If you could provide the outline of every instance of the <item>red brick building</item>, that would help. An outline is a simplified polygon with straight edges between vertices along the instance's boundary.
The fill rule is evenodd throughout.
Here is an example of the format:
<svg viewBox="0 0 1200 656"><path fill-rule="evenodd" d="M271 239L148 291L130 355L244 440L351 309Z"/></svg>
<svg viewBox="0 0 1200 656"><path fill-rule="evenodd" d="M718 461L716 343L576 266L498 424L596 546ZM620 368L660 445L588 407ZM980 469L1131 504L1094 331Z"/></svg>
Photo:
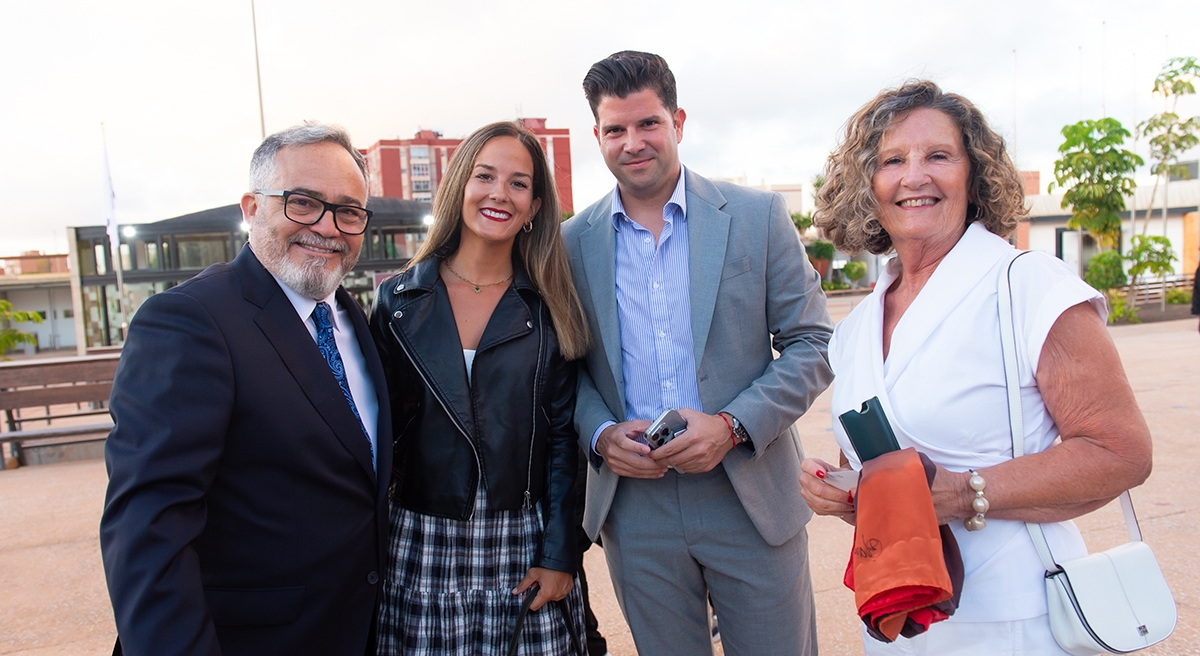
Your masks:
<svg viewBox="0 0 1200 656"><path fill-rule="evenodd" d="M445 139L441 133L430 130L421 130L411 139L381 140L362 151L367 160L370 183L369 195L432 203L449 161L462 139ZM524 118L517 121L538 136L554 174L556 186L563 211L573 213L573 202L569 129L547 128L545 118Z"/></svg>

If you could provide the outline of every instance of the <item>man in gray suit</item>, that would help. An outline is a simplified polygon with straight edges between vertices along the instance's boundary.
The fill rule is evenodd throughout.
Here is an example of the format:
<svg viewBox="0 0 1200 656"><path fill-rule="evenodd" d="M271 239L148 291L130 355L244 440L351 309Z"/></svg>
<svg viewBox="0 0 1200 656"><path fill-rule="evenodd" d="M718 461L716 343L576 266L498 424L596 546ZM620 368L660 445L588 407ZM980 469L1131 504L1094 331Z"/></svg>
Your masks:
<svg viewBox="0 0 1200 656"><path fill-rule="evenodd" d="M799 493L801 445L793 424L833 378L825 356L832 327L822 292L780 196L708 180L680 166L677 150L687 114L677 106L674 77L661 56L623 51L593 65L583 84L597 123L593 131L618 187L563 226L573 275L596 342L581 370L575 420L590 466L584 527L592 538L601 537L617 596L640 653L692 655L711 652L705 594L711 592L726 655L816 654L815 621L805 525L811 514ZM674 440L653 451L640 438L652 419L668 408L677 408L689 427Z"/></svg>

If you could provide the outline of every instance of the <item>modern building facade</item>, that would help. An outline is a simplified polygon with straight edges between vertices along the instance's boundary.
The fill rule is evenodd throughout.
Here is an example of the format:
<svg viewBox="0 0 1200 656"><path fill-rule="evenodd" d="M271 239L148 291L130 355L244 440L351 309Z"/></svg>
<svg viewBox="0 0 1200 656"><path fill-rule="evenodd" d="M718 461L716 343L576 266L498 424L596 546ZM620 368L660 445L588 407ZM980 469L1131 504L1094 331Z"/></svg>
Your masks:
<svg viewBox="0 0 1200 656"><path fill-rule="evenodd" d="M129 319L145 299L191 278L209 265L232 260L249 239L239 205L234 204L146 224L122 227L119 248L124 294L118 294L116 270L105 226L68 228L69 260L76 264L70 275L71 312L74 319L77 350L82 354L89 348L122 345ZM366 308L378 281L402 267L423 243L428 226L423 222L432 209L428 203L390 198L371 197L367 205L374 213L367 230L358 263L342 284Z"/></svg>
<svg viewBox="0 0 1200 656"><path fill-rule="evenodd" d="M381 140L362 151L367 160L371 195L432 203L449 161L463 139L447 139L439 132L431 130L420 130L410 139ZM545 118L524 118L516 121L538 136L554 174L558 194L564 212L573 213L572 174L569 129L547 128Z"/></svg>
<svg viewBox="0 0 1200 656"><path fill-rule="evenodd" d="M69 299L61 314L74 323L74 344L79 352L122 344L129 319L147 297L180 284L214 263L231 261L248 240L239 205L233 204L151 223L121 227L118 262L114 262L105 226L69 228ZM416 252L425 239L433 201L448 164L463 139L447 139L433 130L420 130L412 139L382 140L362 151L368 163L370 207L374 211L356 268L346 278L343 285L365 308L370 304L375 287L382 279L400 269ZM573 213L570 140L568 129L546 128L546 118L526 118L517 121L539 137L553 170L564 212ZM124 293L118 293L118 265ZM68 345L68 340L58 340L57 345Z"/></svg>
<svg viewBox="0 0 1200 656"><path fill-rule="evenodd" d="M1133 235L1167 236L1177 256L1175 275L1183 275L1195 272L1200 254L1200 179L1171 181L1164 194L1164 186L1143 185L1136 189L1132 199L1127 199L1127 206L1137 209L1136 226L1129 211L1124 212L1119 250L1128 253ZM1029 220L1021 224L1017 243L1019 247L1045 252L1060 258L1082 275L1089 260L1099 251L1091 235L1067 227L1070 210L1061 208L1062 194L1039 194L1027 196L1027 206L1030 210ZM1165 222L1162 210L1164 195L1168 203Z"/></svg>

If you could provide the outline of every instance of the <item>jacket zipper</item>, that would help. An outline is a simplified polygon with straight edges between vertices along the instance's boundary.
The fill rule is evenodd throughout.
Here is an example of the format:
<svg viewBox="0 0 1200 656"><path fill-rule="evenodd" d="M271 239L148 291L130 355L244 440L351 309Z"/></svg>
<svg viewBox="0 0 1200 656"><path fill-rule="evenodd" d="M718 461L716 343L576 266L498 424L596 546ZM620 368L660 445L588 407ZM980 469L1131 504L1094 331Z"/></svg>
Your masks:
<svg viewBox="0 0 1200 656"><path fill-rule="evenodd" d="M532 463L535 447L537 415L539 404L540 375L542 364L544 360L544 305L539 305L539 345L537 355L537 363L535 367L535 375L534 379L531 440L527 468L527 482L524 494L523 509L532 509L531 495Z"/></svg>
<svg viewBox="0 0 1200 656"><path fill-rule="evenodd" d="M430 390L454 425L468 442L476 461L478 475L482 477L482 465L476 448L464 428L459 422L455 414L451 412L444 402L436 392L421 367L416 365L416 361L392 323L389 319L389 328L406 355L413 364L425 384ZM474 497L473 491L470 503L471 511L466 521L473 520L475 510Z"/></svg>

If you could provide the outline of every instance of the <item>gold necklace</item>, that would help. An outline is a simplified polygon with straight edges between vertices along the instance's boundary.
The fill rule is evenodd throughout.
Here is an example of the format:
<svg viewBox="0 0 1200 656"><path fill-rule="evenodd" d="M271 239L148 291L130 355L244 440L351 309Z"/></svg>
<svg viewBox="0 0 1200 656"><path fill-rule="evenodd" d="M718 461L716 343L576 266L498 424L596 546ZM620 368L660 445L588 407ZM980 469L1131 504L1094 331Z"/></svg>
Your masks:
<svg viewBox="0 0 1200 656"><path fill-rule="evenodd" d="M482 284L472 281L464 277L454 270L447 259L442 262L449 271L456 277L462 281L472 285L475 293L479 294L483 287L488 287L506 283L512 280L516 272L510 274L507 278L494 282Z"/></svg>

